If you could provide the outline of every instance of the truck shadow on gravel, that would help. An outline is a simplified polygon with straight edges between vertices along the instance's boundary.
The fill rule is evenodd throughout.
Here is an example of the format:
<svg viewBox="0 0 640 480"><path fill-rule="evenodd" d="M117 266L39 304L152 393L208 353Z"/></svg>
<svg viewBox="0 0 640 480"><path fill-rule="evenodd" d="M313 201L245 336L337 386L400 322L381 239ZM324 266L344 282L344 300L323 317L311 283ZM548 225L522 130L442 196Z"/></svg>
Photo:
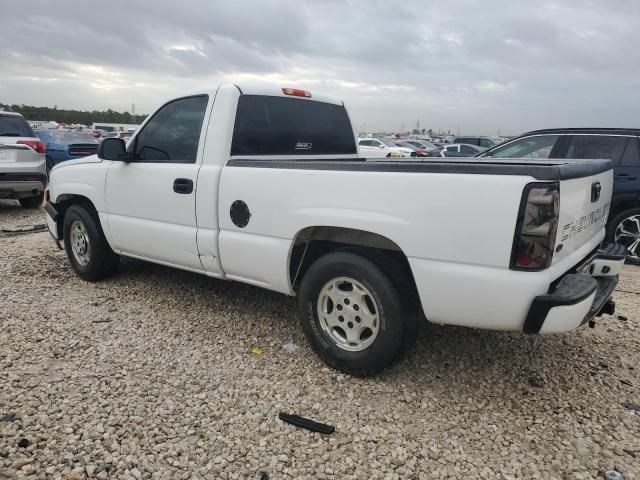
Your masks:
<svg viewBox="0 0 640 480"><path fill-rule="evenodd" d="M489 389L492 395L501 396L515 387L540 390L549 387L556 390L583 389L602 382L598 377L611 372L604 356L599 356L590 330L552 336L528 336L517 333L498 332L424 323L414 348L407 357L376 377L375 382L405 382L419 385L423 388L428 385L482 385L486 392L490 378ZM249 285L224 281L132 259L124 259L118 276L112 281L135 288L146 288L155 299L162 298L167 305L197 305L207 311L226 312L255 325L253 334L267 343L276 345L292 338L301 348L298 354L306 355L321 368L324 364L310 351L295 315L295 300L290 297ZM200 332L204 335L216 335L216 329L212 325L210 330Z"/></svg>

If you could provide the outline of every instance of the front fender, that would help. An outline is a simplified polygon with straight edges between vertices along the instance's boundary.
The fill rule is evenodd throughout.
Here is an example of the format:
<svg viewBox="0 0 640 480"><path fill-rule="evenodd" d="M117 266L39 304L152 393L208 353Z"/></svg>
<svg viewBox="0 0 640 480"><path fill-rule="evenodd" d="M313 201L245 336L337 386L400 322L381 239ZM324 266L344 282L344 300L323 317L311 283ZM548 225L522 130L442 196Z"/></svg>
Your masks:
<svg viewBox="0 0 640 480"><path fill-rule="evenodd" d="M105 190L105 184L108 165L102 162L97 163L93 162L86 163L78 162L75 160L67 160L57 165L52 169L49 186L49 197L51 202L55 203L59 203L75 196L84 197L90 201L99 213L106 211Z"/></svg>

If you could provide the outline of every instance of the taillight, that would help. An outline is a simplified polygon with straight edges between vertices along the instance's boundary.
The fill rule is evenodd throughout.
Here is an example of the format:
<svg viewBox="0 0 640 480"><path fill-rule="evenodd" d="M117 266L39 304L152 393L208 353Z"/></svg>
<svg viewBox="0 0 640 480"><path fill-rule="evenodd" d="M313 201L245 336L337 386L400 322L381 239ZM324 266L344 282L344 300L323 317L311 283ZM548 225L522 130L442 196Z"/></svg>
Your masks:
<svg viewBox="0 0 640 480"><path fill-rule="evenodd" d="M559 216L559 206L560 198L559 185L556 181L552 183L531 183L525 186L520 207L513 244L510 268L518 270L541 270L550 266L553 255Z"/></svg>
<svg viewBox="0 0 640 480"><path fill-rule="evenodd" d="M282 90L283 94L288 95L295 96L311 98L311 93L305 90L300 89L286 88L283 87Z"/></svg>
<svg viewBox="0 0 640 480"><path fill-rule="evenodd" d="M39 153L45 153L46 151L46 147L44 143L40 141L32 140L20 140L16 143L26 145L33 149L34 150Z"/></svg>

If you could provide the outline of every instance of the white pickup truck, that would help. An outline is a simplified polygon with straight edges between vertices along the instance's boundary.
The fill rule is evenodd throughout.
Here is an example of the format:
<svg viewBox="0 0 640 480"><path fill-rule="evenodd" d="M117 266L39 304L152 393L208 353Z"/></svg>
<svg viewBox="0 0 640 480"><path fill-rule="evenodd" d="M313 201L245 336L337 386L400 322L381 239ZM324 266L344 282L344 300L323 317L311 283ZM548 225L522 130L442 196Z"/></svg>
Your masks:
<svg viewBox="0 0 640 480"><path fill-rule="evenodd" d="M612 189L612 166L609 160L530 161L501 159L369 160L360 157L345 104L298 89L257 90L226 84L212 91L170 100L148 117L127 145L119 138L104 139L96 155L63 163L52 169L46 207L50 232L58 243L63 240L70 263L80 277L93 282L116 271L120 254L227 280L243 282L297 297L299 321L314 350L331 366L354 375L371 375L383 369L411 347L421 321L530 333L566 332L615 309L611 299L626 253L616 245L602 245Z"/></svg>

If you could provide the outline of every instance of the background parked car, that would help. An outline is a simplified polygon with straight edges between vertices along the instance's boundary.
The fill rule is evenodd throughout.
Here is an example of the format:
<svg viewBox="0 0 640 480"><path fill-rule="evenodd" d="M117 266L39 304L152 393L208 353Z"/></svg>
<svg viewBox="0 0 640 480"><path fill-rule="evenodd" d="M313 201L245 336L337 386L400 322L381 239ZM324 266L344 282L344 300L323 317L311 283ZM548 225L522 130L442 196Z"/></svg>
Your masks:
<svg viewBox="0 0 640 480"><path fill-rule="evenodd" d="M428 156L428 151L422 147L417 146L413 143L402 140L395 140L394 142L397 146L407 148L414 151L415 152L417 157L424 157Z"/></svg>
<svg viewBox="0 0 640 480"><path fill-rule="evenodd" d="M411 144L417 147L425 150L429 150L437 148L438 147L434 144L426 140L421 140L409 138L410 139L401 139L401 141Z"/></svg>
<svg viewBox="0 0 640 480"><path fill-rule="evenodd" d="M471 157L476 155L484 151L485 149L475 145L465 144L450 144L444 146L440 152L440 156L445 157Z"/></svg>
<svg viewBox="0 0 640 480"><path fill-rule="evenodd" d="M418 157L431 157L440 156L441 148L425 140L407 139L401 139L395 142L400 146L404 146L410 148L412 147L416 149L416 153Z"/></svg>
<svg viewBox="0 0 640 480"><path fill-rule="evenodd" d="M460 144L466 144L475 145L481 147L485 149L490 148L498 144L499 140L491 137L479 136L459 136L455 137L451 143Z"/></svg>
<svg viewBox="0 0 640 480"><path fill-rule="evenodd" d="M358 143L360 152L362 156L370 158L391 157L413 157L417 156L416 152L409 148L399 146L389 139L379 138L369 138L365 139L359 139Z"/></svg>
<svg viewBox="0 0 640 480"><path fill-rule="evenodd" d="M96 153L99 141L91 135L81 132L57 129L55 130L36 130L36 134L46 144L46 163L47 173L57 164L63 161L92 155Z"/></svg>
<svg viewBox="0 0 640 480"><path fill-rule="evenodd" d="M529 132L481 153L479 157L544 159L548 158L595 159L610 158L614 165L614 182L613 193L607 226L607 240L622 243L627 247L630 262L640 265L640 129L565 128L567 129L548 129Z"/></svg>
<svg viewBox="0 0 640 480"><path fill-rule="evenodd" d="M125 140L125 142L128 142L132 136L134 132L132 131L123 132L121 131L110 131L112 132L107 132L103 134L102 138L121 138Z"/></svg>
<svg viewBox="0 0 640 480"><path fill-rule="evenodd" d="M0 198L17 199L24 208L34 208L41 205L43 201L43 194L47 181L45 166L45 145L36 135L21 114L0 110Z"/></svg>

